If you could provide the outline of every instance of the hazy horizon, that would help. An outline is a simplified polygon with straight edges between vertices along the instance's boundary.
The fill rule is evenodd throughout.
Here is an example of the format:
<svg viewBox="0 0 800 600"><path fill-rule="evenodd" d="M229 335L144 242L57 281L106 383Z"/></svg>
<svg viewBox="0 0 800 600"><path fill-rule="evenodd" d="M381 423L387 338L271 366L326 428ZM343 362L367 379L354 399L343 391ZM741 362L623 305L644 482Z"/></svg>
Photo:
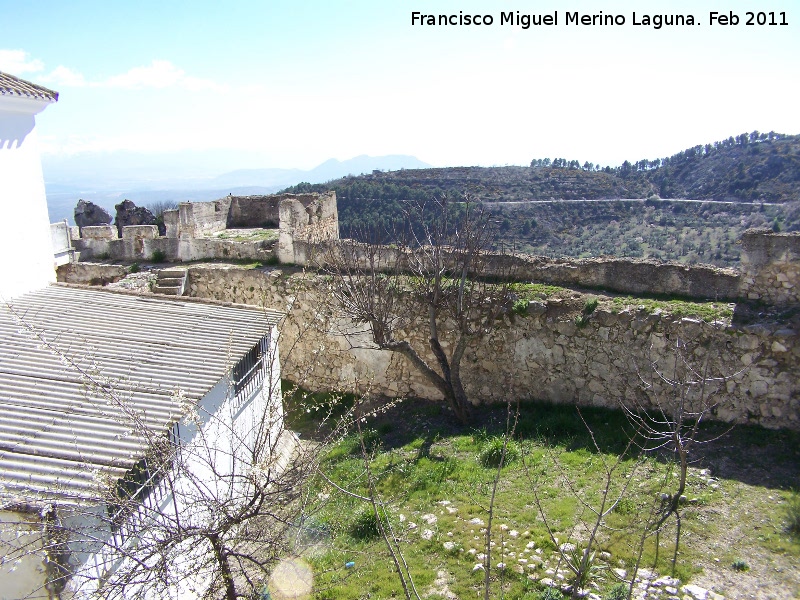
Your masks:
<svg viewBox="0 0 800 600"><path fill-rule="evenodd" d="M788 26L712 26L709 10L687 0L669 3L670 14L695 15L695 26L635 27L632 13L662 14L667 7L651 0L573 0L570 4L542 2L519 8L519 13L562 14L557 27L501 25L500 12L515 8L484 0L464 0L457 8L443 0L432 0L423 8L430 13L494 14L494 26L412 26L411 8L406 2L260 2L245 0L224 4L201 0L190 5L164 2L112 3L94 1L22 3L0 0L0 69L59 91L59 101L38 116L39 140L45 163L68 161L83 152L144 154L172 174L182 170L192 177L244 168L311 169L333 157L407 155L437 167L458 166L526 165L534 158L561 157L614 166L626 160L665 157L684 148L755 130L800 133L800 115L795 106L800 90L800 42L795 1L775 0L766 10L786 14ZM623 26L578 26L565 24L564 11L623 16ZM743 0L731 0L723 9L742 15L755 9ZM171 177L153 168L149 177Z"/></svg>

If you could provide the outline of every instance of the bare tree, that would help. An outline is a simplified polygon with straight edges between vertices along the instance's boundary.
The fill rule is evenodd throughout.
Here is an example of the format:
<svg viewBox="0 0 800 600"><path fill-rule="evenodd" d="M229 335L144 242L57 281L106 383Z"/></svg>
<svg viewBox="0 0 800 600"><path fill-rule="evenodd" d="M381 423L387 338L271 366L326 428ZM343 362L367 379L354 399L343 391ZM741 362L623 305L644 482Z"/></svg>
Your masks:
<svg viewBox="0 0 800 600"><path fill-rule="evenodd" d="M624 449L613 457L606 457L589 425L577 408L578 414L588 433L597 458L602 466L602 482L597 492L588 492L569 477L557 454L552 449L549 453L549 466L558 473L561 485L577 501L578 513L571 534L560 542L551 518L547 513L531 466L526 459L524 465L525 473L531 484L536 506L551 541L559 554L559 564L563 563L572 574L572 581L568 590L573 600L582 596L587 586L598 572L596 554L603 533L607 530L606 519L630 493L630 487L642 460L631 455L639 432L628 435ZM632 465L625 464L632 459Z"/></svg>
<svg viewBox="0 0 800 600"><path fill-rule="evenodd" d="M687 502L685 495L689 465L697 460L694 456L695 448L714 441L729 431L708 436L704 435L701 425L714 416L723 396L721 392L726 381L738 377L746 368L728 375L714 374L711 367L711 357L723 355L726 350L704 347L679 335L674 335L663 356L659 357L651 344L647 369L638 371L641 387L633 404L620 403L631 424L641 433L641 449L649 453L666 453L678 468L677 480L672 480L672 469L668 469L659 500L660 504L648 521L641 545L642 549L646 537L655 536L657 551L659 536L670 519L674 516L676 527L672 565L674 571L680 546L682 511ZM698 328L713 326L700 321ZM641 551L635 568L638 569L641 558Z"/></svg>
<svg viewBox="0 0 800 600"><path fill-rule="evenodd" d="M470 417L469 402L462 379L461 363L470 342L492 330L501 316L512 308L509 286L511 262L488 252L496 240L490 220L480 207L466 196L457 202L447 197L438 198L432 205L413 205L408 209L406 231L393 237L396 241L391 247L378 242L359 243L352 240L341 240L330 246L324 260L333 282L333 298L346 316L356 323L365 325L377 348L401 354L441 393L460 422L467 423ZM414 340L413 332L425 331L426 345ZM364 239L384 240L384 235L360 236Z"/></svg>

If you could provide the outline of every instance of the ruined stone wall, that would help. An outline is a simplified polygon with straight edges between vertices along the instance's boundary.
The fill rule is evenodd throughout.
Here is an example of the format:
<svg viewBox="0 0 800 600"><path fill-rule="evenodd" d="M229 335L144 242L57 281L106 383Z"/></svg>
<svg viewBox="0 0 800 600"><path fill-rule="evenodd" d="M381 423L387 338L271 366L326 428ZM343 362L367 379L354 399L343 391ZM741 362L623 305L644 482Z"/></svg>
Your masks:
<svg viewBox="0 0 800 600"><path fill-rule="evenodd" d="M229 210L231 202L230 197L210 202L183 202L178 205L178 225L177 230L166 230L169 237L203 237L226 229Z"/></svg>
<svg viewBox="0 0 800 600"><path fill-rule="evenodd" d="M128 267L120 265L111 265L95 263L70 263L59 266L57 270L57 280L60 282L80 284L101 285L114 282L126 276L129 271Z"/></svg>
<svg viewBox="0 0 800 600"><path fill-rule="evenodd" d="M486 253L481 275L506 280L543 283L557 286L598 289L635 295L654 295L715 300L736 299L740 296L740 276L736 270L705 265L689 265L653 260L614 258L580 259L552 259L548 257L518 254L510 255ZM296 239L294 243L294 261L281 261L304 265L309 264L318 267L336 263L339 250L334 247L319 246ZM376 263L394 271L394 265L403 261L402 252L388 247L380 249ZM353 243L350 247L351 256L358 256L367 269L367 244Z"/></svg>
<svg viewBox="0 0 800 600"><path fill-rule="evenodd" d="M324 194L282 194L279 209L279 238L277 253L280 263L307 265L310 261L309 249L313 249L315 245L325 241L339 239L338 212L335 191Z"/></svg>
<svg viewBox="0 0 800 600"><path fill-rule="evenodd" d="M283 196L270 195L266 196L230 196L230 207L227 220L227 227L231 228L244 227L252 227L275 228L279 227L279 205Z"/></svg>
<svg viewBox="0 0 800 600"><path fill-rule="evenodd" d="M741 259L741 286L740 295L744 298L761 301L766 304L780 306L800 303L800 233L779 234L767 229L751 229L744 233L741 240L743 252Z"/></svg>
<svg viewBox="0 0 800 600"><path fill-rule="evenodd" d="M760 325L741 327L723 323L709 324L664 313L630 309L617 313L599 307L581 327L575 322L584 301L579 298L571 305L558 300L532 303L526 316L508 315L501 326L487 337L471 343L462 362L463 381L471 398L480 402L503 402L509 399L537 399L569 404L617 406L620 401L631 403L641 395L641 377L651 379L650 359L668 374L674 357L671 348L680 341L691 351L690 360L699 366L708 358L708 377L731 377L711 384L720 403L713 413L723 421L800 429L800 339L796 331L782 327ZM413 395L435 399L440 395L401 355L373 349L364 328L338 316L331 306L329 284L324 277L301 273L287 275L278 270L268 271L192 267L189 271L188 292L191 296L258 305L287 312L287 321L281 327L280 347L285 376L314 390L368 389L391 396ZM416 348L427 348L423 326L408 332ZM656 381L655 393L648 399L670 400L667 390Z"/></svg>

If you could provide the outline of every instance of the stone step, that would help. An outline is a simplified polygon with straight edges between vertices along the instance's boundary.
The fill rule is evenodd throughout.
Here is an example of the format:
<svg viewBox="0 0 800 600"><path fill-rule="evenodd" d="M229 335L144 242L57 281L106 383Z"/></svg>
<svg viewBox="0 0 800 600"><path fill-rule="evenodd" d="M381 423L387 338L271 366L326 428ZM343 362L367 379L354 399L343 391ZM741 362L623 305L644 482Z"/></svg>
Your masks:
<svg viewBox="0 0 800 600"><path fill-rule="evenodd" d="M171 268L169 269L163 269L158 272L159 278L163 277L170 278L185 278L187 271L184 269Z"/></svg>
<svg viewBox="0 0 800 600"><path fill-rule="evenodd" d="M158 285L165 286L182 286L185 281L185 277L164 277L158 276L157 281Z"/></svg>
<svg viewBox="0 0 800 600"><path fill-rule="evenodd" d="M172 295L178 296L182 295L183 290L183 286L166 286L156 285L153 289L153 293L159 294Z"/></svg>
<svg viewBox="0 0 800 600"><path fill-rule="evenodd" d="M160 270L157 274L157 280L153 292L158 293L178 296L182 296L185 289L187 270L179 268L170 268Z"/></svg>

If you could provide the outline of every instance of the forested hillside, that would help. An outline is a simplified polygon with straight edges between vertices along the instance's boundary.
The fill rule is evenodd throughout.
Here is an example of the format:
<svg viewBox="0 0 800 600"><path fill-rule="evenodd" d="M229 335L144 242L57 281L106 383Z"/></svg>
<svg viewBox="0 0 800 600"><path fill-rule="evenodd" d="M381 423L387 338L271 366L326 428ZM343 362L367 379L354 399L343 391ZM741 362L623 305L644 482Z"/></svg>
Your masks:
<svg viewBox="0 0 800 600"><path fill-rule="evenodd" d="M404 222L404 206L410 201L420 201L445 194L460 196L467 194L486 205L499 229L499 238L525 252L558 256L582 257L608 255L647 257L730 266L738 264L739 251L735 241L746 227L765 226L784 231L800 230L800 136L754 132L690 148L666 158L628 161L617 167L605 167L572 159L534 159L529 166L432 168L373 173L356 177L351 176L316 185L301 184L285 190L289 192L336 190L342 236L358 237L363 229L390 231ZM682 199L707 200L713 202L686 202Z"/></svg>

